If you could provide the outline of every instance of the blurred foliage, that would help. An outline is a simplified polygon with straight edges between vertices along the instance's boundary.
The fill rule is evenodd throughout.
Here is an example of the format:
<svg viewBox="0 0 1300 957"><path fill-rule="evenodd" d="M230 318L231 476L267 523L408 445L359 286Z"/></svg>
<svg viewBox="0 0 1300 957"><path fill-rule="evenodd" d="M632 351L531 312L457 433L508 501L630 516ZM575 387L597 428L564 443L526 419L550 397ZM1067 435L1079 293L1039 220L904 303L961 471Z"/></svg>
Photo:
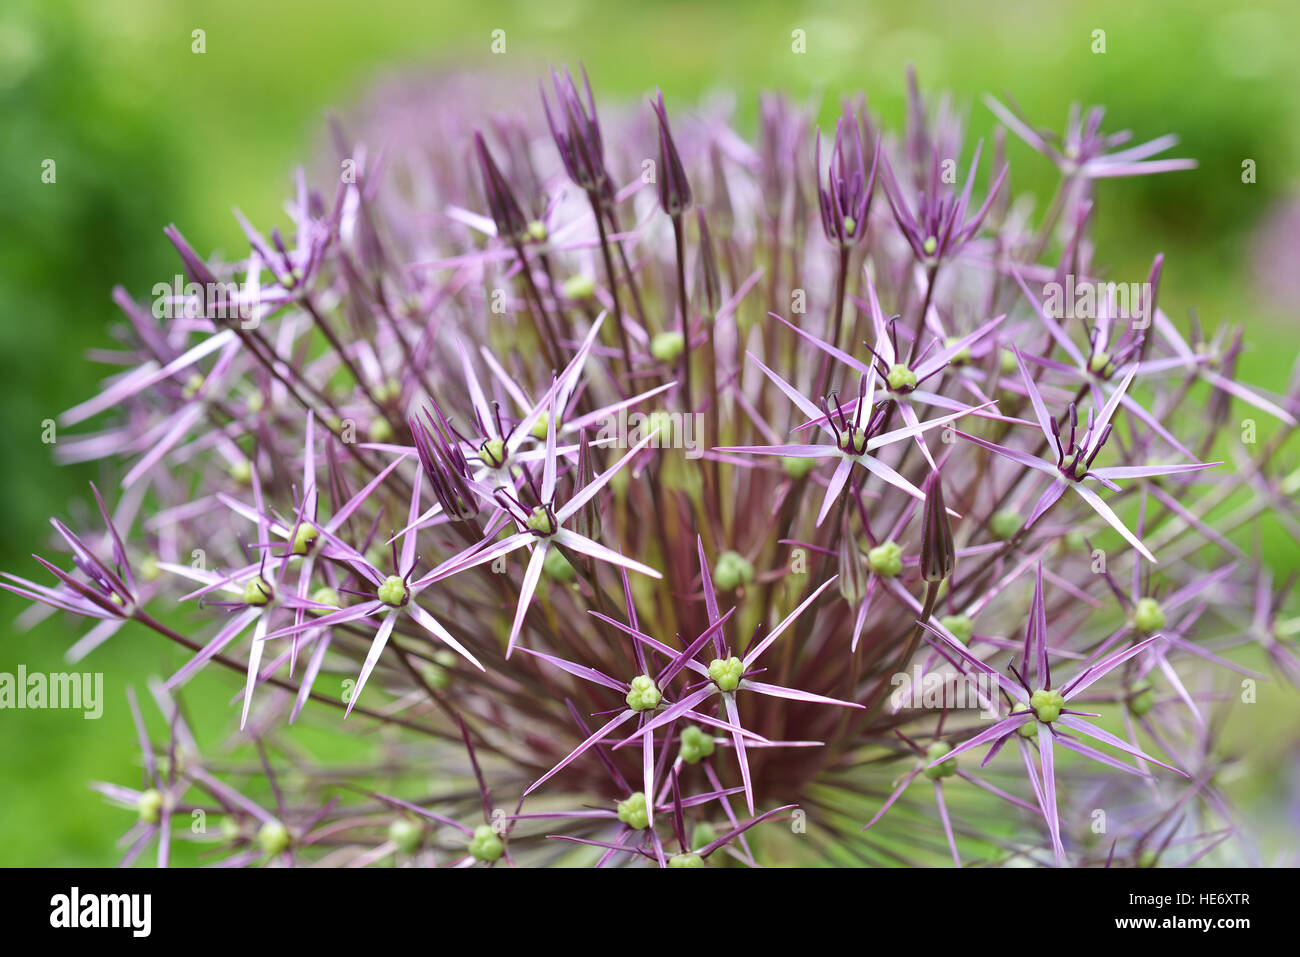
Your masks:
<svg viewBox="0 0 1300 957"><path fill-rule="evenodd" d="M979 95L1010 96L1035 124L1061 128L1071 101L1108 106L1106 129L1132 129L1138 142L1175 131L1183 141L1170 155L1196 157L1197 171L1103 185L1099 215L1100 260L1118 275L1144 274L1155 251L1167 253L1161 304L1181 325L1193 308L1212 326L1225 319L1248 324L1255 348L1243 357L1243 374L1266 387L1281 390L1296 353L1295 309L1265 302L1249 280L1250 237L1264 213L1300 190L1296 161L1300 153L1300 61L1291 54L1300 8L1285 2L1227 6L1208 0L1144 4L1107 0L1075 5L908 0L886 3L575 0L457 3L444 0L270 4L256 0L86 0L8 0L0 14L0 159L5 229L0 230L0 434L6 467L0 474L1 568L31 573L29 554L47 542L46 516L68 512L100 469L55 467L40 439L41 422L89 395L105 370L82 357L88 347L104 345L117 318L108 294L116 282L138 295L178 269L161 227L175 221L199 251L243 248L229 208L237 204L258 224L277 222L294 164L309 160L326 109L349 107L376 78L400 71L466 67L518 75L523 106L534 103L533 79L550 63L584 61L602 101L633 100L661 85L672 104L724 90L734 94L742 123L752 129L758 91L778 88L820 104L823 122L832 121L839 96L861 87L888 124L902 119L904 63L915 63L925 92L948 89L970 112L973 133L988 136L994 124ZM0 863L107 863L115 859L112 841L129 823L85 787L95 777L131 783L137 761L122 689L175 666L175 654L128 630L88 663L105 671L108 706L101 722L56 712L1 714ZM0 670L56 670L82 625L49 620L31 634L10 634L20 601L0 597ZM1049 164L1012 139L1012 186L1045 200L1053 182ZM228 685L203 679L194 690L223 726ZM1280 758L1281 737L1250 755L1258 768ZM1295 543L1288 539L1272 549L1280 564L1296 565ZM1248 157L1258 164L1258 183L1242 184L1241 163ZM488 53L494 29L506 30L506 55ZM808 54L790 52L794 29L806 30ZM58 163L55 184L40 181L45 159ZM1106 31L1106 53L1092 53L1093 30ZM191 52L196 29L205 30L206 53Z"/></svg>

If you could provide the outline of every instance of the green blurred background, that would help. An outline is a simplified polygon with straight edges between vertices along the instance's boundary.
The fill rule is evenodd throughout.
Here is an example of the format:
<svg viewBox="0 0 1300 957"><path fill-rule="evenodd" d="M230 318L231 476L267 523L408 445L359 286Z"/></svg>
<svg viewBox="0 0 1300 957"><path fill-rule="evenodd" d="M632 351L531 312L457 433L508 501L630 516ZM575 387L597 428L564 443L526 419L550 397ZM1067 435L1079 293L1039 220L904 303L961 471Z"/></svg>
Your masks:
<svg viewBox="0 0 1300 957"><path fill-rule="evenodd" d="M1011 94L1035 123L1060 128L1071 101L1107 106L1107 130L1132 129L1138 142L1172 131L1183 141L1170 155L1196 157L1197 171L1102 185L1098 260L1122 276L1144 274L1155 251L1167 253L1161 303L1181 326L1193 308L1211 325L1228 320L1249 326L1243 376L1273 391L1283 389L1300 340L1294 294L1300 254L1294 207L1300 188L1300 60L1295 54L1300 8L1292 2L1232 5L1196 0L1168 4L1102 0L1082 4L926 2L844 3L575 0L459 3L440 0L315 0L311 3L171 0L6 0L0 15L0 414L0 568L40 578L29 553L46 545L49 514L67 515L99 468L56 468L40 438L40 423L91 394L104 370L82 357L87 348L106 344L114 282L140 296L178 269L161 227L175 221L200 252L244 249L229 209L238 204L260 227L279 223L294 164L311 162L326 109L348 110L375 81L399 73L461 66L533 77L551 63L584 61L603 102L633 101L661 85L671 103L684 104L721 88L735 92L742 122L752 128L757 93L772 88L823 99L823 119L832 119L839 95L861 88L892 127L902 119L904 64L915 63L925 92L948 89L970 110L972 131L985 136L994 126L979 94ZM0 713L0 864L110 864L118 858L113 843L130 821L86 788L90 778L136 784L140 772L123 690L176 663L152 636L128 631L90 657L88 666L105 672L107 707L99 722L59 711ZM84 628L52 618L29 634L11 627L24 603L0 596L0 670L59 671L63 653ZM1289 761L1281 735L1255 742L1238 794L1266 829L1283 826L1296 784L1269 770ZM1012 187L1045 197L1053 183L1051 166L1012 140ZM198 681L189 695L196 711L214 713L210 728L225 728L229 683ZM1290 247L1262 243L1290 209ZM1276 564L1297 565L1294 541L1272 549ZM506 31L507 53L493 57L488 46L494 29ZM808 54L791 53L793 29L806 30ZM1241 165L1247 157L1257 164L1258 182L1242 184ZM41 183L45 159L57 161L57 182ZM1094 29L1106 31L1106 53L1091 53ZM206 31L206 53L190 52L195 29ZM534 107L535 85L520 89L521 104Z"/></svg>

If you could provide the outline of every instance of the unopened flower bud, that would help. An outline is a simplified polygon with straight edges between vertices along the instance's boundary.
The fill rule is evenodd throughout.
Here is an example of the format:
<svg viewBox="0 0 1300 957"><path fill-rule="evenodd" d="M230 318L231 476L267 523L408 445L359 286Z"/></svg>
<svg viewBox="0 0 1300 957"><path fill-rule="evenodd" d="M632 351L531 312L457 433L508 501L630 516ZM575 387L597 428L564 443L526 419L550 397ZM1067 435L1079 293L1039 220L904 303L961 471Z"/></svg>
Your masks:
<svg viewBox="0 0 1300 957"><path fill-rule="evenodd" d="M927 581L934 582L945 580L952 573L956 559L954 543L942 491L942 483L938 472L932 471L925 480L923 490L925 496L923 516L920 567L922 578Z"/></svg>

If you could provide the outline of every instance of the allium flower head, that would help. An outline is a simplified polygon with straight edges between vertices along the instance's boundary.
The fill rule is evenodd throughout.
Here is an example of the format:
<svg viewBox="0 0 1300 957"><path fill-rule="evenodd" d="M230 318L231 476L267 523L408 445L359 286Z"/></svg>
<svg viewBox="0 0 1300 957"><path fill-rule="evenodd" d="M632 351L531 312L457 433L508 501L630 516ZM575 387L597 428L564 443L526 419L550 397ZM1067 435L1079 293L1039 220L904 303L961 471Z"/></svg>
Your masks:
<svg viewBox="0 0 1300 957"><path fill-rule="evenodd" d="M1248 543L1274 525L1300 535L1300 476L1290 458L1300 382L1270 391L1239 378L1246 336L1185 323L1155 301L1164 256L1142 271L1152 290L1139 324L1108 294L1085 316L1055 309L1048 283L1103 281L1091 229L1109 178L1185 168L1191 161L1154 159L1172 138L1127 148L1089 112L1053 139L996 104L995 116L1058 167L1064 199L1041 215L1012 198L1000 132L984 179L982 139L968 149L965 114L947 97L928 103L911 73L904 130L884 129L859 95L846 98L825 165L812 111L776 93L762 98L753 144L716 104L669 116L664 102L598 106L589 81L557 69L535 105L502 95L503 117L483 104L500 80L449 78L373 109L333 143L358 174L340 181L332 161L296 175L283 230L242 223L248 246L229 258L203 256L174 226L165 233L192 288L147 303L114 293L128 321L99 392L61 416L60 461L97 463L114 483L91 486L95 505L53 520L48 584L9 574L0 585L30 603L19 624L63 614L88 623L68 657L92 660L107 641L166 640L184 653L173 673L148 685L158 716L130 701L142 766L96 788L124 815L125 864L192 840L219 866L562 866L748 867L775 864L1179 865L1257 860L1252 834L1217 779L1232 762L1221 728L1239 701L1236 682L1265 678L1236 658L1253 650L1277 686L1300 683L1300 613L1290 586ZM230 679L229 709L192 727L230 722L228 748L199 741L187 718L192 682ZM349 741L347 764L303 758L296 725ZM1235 409L1268 411L1272 434L1247 439L1232 424ZM222 819L207 835L172 826L199 809ZM1087 826L1094 807L1114 809L1106 845ZM970 156L963 178L945 161Z"/></svg>

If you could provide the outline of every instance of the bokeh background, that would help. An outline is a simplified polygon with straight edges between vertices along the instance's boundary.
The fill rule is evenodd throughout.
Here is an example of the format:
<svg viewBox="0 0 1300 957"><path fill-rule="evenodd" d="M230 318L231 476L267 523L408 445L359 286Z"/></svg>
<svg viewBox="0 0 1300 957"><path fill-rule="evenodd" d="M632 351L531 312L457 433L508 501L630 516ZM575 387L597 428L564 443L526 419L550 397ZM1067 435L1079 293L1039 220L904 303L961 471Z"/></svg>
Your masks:
<svg viewBox="0 0 1300 957"><path fill-rule="evenodd" d="M161 228L174 221L200 252L243 250L230 209L236 204L260 227L280 223L292 171L320 149L325 111L352 114L374 84L394 76L464 68L521 77L519 103L536 107L535 78L551 63L586 63L602 103L636 103L660 85L677 109L722 90L734 95L741 124L752 131L758 93L779 87L822 106L823 120L833 119L839 96L862 88L875 112L895 127L902 119L905 63L915 64L924 91L951 90L979 136L995 126L979 95L1011 95L1036 124L1061 127L1071 101L1107 106L1107 129L1132 129L1139 141L1174 131L1183 141L1171 155L1196 157L1197 171L1102 185L1097 236L1100 262L1119 275L1144 275L1154 252L1167 253L1160 303L1182 325L1193 310L1210 326L1230 320L1249 327L1243 377L1275 391L1284 388L1300 343L1300 58L1300 7L1293 2L1225 4L1212 0L1133 4L1130 0L1091 0L1087 4L903 0L870 3L611 0L475 0L317 0L301 4L258 0L6 0L0 7L0 483L0 568L34 575L30 553L48 543L47 516L76 514L100 468L54 466L39 425L91 393L104 370L84 357L118 318L108 296L118 282L140 297L178 270ZM128 820L86 787L91 778L134 782L139 762L123 689L176 664L153 636L125 631L86 663L105 674L106 713L98 722L59 711L0 713L0 864L112 864ZM1261 732L1299 723L1290 698L1234 722L1231 735L1245 757L1229 787L1265 835L1294 834L1300 790L1286 736ZM12 626L24 603L0 594L0 672L56 670L83 626L52 619L26 634ZM218 734L228 727L230 685L199 680L186 694L197 724ZM1013 138L1009 149L1013 189L1047 198L1053 170ZM1300 566L1300 545L1280 536L1267 544L1270 561L1283 572ZM808 53L790 52L794 29L806 30ZM492 30L505 30L506 53L490 53ZM56 183L40 181L46 158L57 161ZM205 30L206 53L192 53L193 30ZM1257 182L1241 182L1245 159L1256 161ZM1092 53L1094 30L1105 30L1106 53ZM1286 850L1266 839L1265 859Z"/></svg>

